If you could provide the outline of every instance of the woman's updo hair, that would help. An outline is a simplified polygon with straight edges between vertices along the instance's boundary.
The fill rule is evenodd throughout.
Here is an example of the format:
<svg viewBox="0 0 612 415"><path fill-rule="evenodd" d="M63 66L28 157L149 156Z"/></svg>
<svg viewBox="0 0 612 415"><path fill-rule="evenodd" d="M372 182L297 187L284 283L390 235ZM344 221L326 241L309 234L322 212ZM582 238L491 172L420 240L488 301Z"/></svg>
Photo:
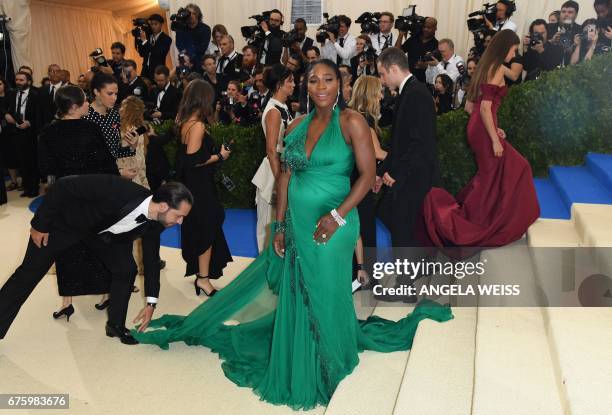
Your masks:
<svg viewBox="0 0 612 415"><path fill-rule="evenodd" d="M114 84L118 84L118 83L114 76L105 73L99 72L93 76L90 84L90 88L92 92L95 90L101 91L106 85Z"/></svg>
<svg viewBox="0 0 612 415"><path fill-rule="evenodd" d="M308 103L308 79L316 66L321 65L326 66L334 72L339 83L339 90L340 92L338 96L337 106L342 110L346 109L347 104L343 97L342 91L343 89L343 84L342 75L336 63L328 59L323 59L312 62L306 69L300 90L300 105L303 110L308 108L307 101ZM311 105L310 110L314 109Z"/></svg>
<svg viewBox="0 0 612 415"><path fill-rule="evenodd" d="M279 63L277 63L270 67L265 70L263 74L263 82L266 87L274 93L280 89L285 81L293 74L287 67Z"/></svg>
<svg viewBox="0 0 612 415"><path fill-rule="evenodd" d="M79 108L83 105L86 99L85 95L82 89L76 86L70 85L60 87L57 91L56 90L54 101L57 107L57 114L59 118L61 118L68 114L73 105L77 105Z"/></svg>

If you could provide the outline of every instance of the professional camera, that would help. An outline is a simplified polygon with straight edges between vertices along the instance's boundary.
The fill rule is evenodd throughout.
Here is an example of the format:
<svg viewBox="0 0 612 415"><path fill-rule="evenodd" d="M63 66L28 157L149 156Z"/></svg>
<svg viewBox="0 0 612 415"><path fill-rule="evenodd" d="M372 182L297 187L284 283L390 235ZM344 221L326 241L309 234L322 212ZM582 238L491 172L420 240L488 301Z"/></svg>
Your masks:
<svg viewBox="0 0 612 415"><path fill-rule="evenodd" d="M467 22L468 28L471 32L478 30L486 29L487 27L484 18L493 23L497 21L497 8L496 3L486 3L481 10L473 12L468 15L469 18Z"/></svg>
<svg viewBox="0 0 612 415"><path fill-rule="evenodd" d="M365 12L355 20L355 23L359 23L361 27L361 33L376 34L380 32L380 26L379 21L382 13L375 12L377 13Z"/></svg>
<svg viewBox="0 0 612 415"><path fill-rule="evenodd" d="M463 62L458 62L456 65L457 68L459 73L459 76L456 81L457 87L465 90L469 84L471 77L468 75L467 70Z"/></svg>
<svg viewBox="0 0 612 415"><path fill-rule="evenodd" d="M559 38L559 43L563 49L567 50L572 48L574 43L574 33L572 29L572 23L569 21L567 21L559 24L559 31L561 34Z"/></svg>
<svg viewBox="0 0 612 415"><path fill-rule="evenodd" d="M171 24L170 29L173 31L186 31L188 27L188 21L192 13L187 9L182 7L178 9L177 13L171 15L170 18Z"/></svg>
<svg viewBox="0 0 612 415"><path fill-rule="evenodd" d="M529 46L530 47L532 48L536 46L540 43L543 43L544 40L542 34L538 32L535 32L531 34L529 38L530 39Z"/></svg>
<svg viewBox="0 0 612 415"><path fill-rule="evenodd" d="M420 57L419 56L419 61L424 62L429 62L434 60L442 61L442 56L440 51L436 49L436 50L431 51Z"/></svg>
<svg viewBox="0 0 612 415"><path fill-rule="evenodd" d="M104 56L103 52L101 48L97 48L88 55L93 59L96 64L89 69L93 72L98 72L100 66L109 66L109 64L107 60Z"/></svg>
<svg viewBox="0 0 612 415"><path fill-rule="evenodd" d="M376 50L372 48L371 48L366 45L364 49L358 56L359 62L363 62L372 63L376 62L377 57Z"/></svg>
<svg viewBox="0 0 612 415"><path fill-rule="evenodd" d="M325 43L325 42L329 37L327 32L332 32L337 38L339 31L339 25L340 23L337 15L330 18L329 17L328 13L323 13L323 17L326 19L326 23L321 25L317 30L316 38L317 42L321 43Z"/></svg>
<svg viewBox="0 0 612 415"><path fill-rule="evenodd" d="M263 21L269 24L269 22L271 11L265 11L260 15L253 15L248 18L256 20L257 25L247 26L242 26L241 29L242 36L246 39L248 44L263 42L265 38L265 34L260 25Z"/></svg>
<svg viewBox="0 0 612 415"><path fill-rule="evenodd" d="M131 32L131 33L134 37L139 38L142 30L143 31L147 34L148 38L152 32L148 24L146 19L142 18L137 18L132 20L133 25L134 27Z"/></svg>
<svg viewBox="0 0 612 415"><path fill-rule="evenodd" d="M300 43L301 40L299 35L295 29L294 29L289 32L283 34L282 39L281 37L283 47L289 48L295 43Z"/></svg>
<svg viewBox="0 0 612 415"><path fill-rule="evenodd" d="M426 18L422 16L416 14L416 5L412 5L408 7L408 12L402 16L398 16L396 20L394 26L398 31L403 32L410 33L411 36L418 36L422 31Z"/></svg>

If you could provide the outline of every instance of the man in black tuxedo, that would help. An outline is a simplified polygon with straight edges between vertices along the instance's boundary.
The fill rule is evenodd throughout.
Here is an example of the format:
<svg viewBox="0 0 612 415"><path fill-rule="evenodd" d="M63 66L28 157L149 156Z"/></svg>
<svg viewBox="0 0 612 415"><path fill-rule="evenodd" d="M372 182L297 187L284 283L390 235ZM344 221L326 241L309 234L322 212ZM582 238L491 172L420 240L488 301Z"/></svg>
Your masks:
<svg viewBox="0 0 612 415"><path fill-rule="evenodd" d="M135 61L130 59L131 60L125 60L119 83L119 91L117 103L119 104L126 98L133 95L144 101L148 96L148 88L142 77L138 76L137 71L137 65Z"/></svg>
<svg viewBox="0 0 612 415"><path fill-rule="evenodd" d="M20 71L15 76L16 89L8 94L8 111L5 117L8 124L9 135L17 152L17 163L21 172L23 192L20 197L36 197L39 193L39 179L37 159L37 135L41 125L40 117L41 115L39 93L31 88L32 78L26 71Z"/></svg>
<svg viewBox="0 0 612 415"><path fill-rule="evenodd" d="M270 10L269 20L260 22L261 28L265 34L265 39L259 43L259 62L265 66L270 66L280 62L283 51L282 38L285 33L280 29L283 24L283 14L277 9Z"/></svg>
<svg viewBox="0 0 612 415"><path fill-rule="evenodd" d="M172 39L162 31L162 27L164 20L162 16L158 14L153 14L149 17L148 21L151 32L148 36L144 30L140 30L140 36L135 39L136 44L136 48L139 54L143 59L143 64L141 76L153 80L155 69L161 65L165 65L167 55L170 49L172 43Z"/></svg>
<svg viewBox="0 0 612 415"><path fill-rule="evenodd" d="M388 154L386 158L377 170L376 186L379 190L383 183L386 187L379 209L381 218L390 231L393 248L418 247L422 245L417 236L417 232L424 198L431 188L437 174L436 137L436 111L432 97L425 85L417 80L410 72L408 59L400 48L386 48L380 55L377 62L378 69L382 84L391 89L398 89Z"/></svg>
<svg viewBox="0 0 612 415"><path fill-rule="evenodd" d="M229 81L241 79L244 75L242 67L243 63L243 55L235 51L233 38L229 35L224 35L221 39L219 43L222 55L220 57L217 64L217 75L219 79L219 87L221 91L226 90Z"/></svg>
<svg viewBox="0 0 612 415"><path fill-rule="evenodd" d="M168 183L158 189L152 196L146 188L114 175L83 175L65 177L52 185L31 222L30 238L23 262L0 290L0 340L4 337L23 304L59 254L65 249L80 241L84 242L112 273L106 334L110 337L119 337L123 344L137 344L125 326L125 322L131 291L137 271L132 252L133 240L142 237L145 280L145 292L147 304L133 322L142 321L141 330L146 329L152 317L158 299L160 282L159 252L160 234L164 228L180 223L189 212L193 203L193 197L184 185L177 183Z"/></svg>
<svg viewBox="0 0 612 415"><path fill-rule="evenodd" d="M160 65L155 70L154 78L156 85L151 94L149 100L154 107L150 115L153 120L163 121L168 120L174 120L177 114L178 109L181 97L178 89L169 82L169 71L167 67ZM149 185L153 191L160 187L163 182L168 179L170 172L170 165L163 149L163 146L172 140L173 136L170 132L162 136L150 136L146 156L146 174Z"/></svg>
<svg viewBox="0 0 612 415"><path fill-rule="evenodd" d="M57 110L54 99L55 99L55 94L59 88L67 84L62 79L62 71L59 65L55 64L51 64L48 68L48 75L50 83L39 89L40 101L40 106L39 106L41 113L40 117L41 125L43 127L51 122L55 118Z"/></svg>

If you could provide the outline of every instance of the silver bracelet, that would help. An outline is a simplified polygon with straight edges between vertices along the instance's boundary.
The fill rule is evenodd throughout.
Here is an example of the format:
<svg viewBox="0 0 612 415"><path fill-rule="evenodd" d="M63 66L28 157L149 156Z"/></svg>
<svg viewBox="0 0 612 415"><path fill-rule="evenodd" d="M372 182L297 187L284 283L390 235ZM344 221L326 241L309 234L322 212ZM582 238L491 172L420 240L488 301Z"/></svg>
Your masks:
<svg viewBox="0 0 612 415"><path fill-rule="evenodd" d="M346 225L346 220L342 218L335 208L330 213L334 219L338 224L341 227Z"/></svg>

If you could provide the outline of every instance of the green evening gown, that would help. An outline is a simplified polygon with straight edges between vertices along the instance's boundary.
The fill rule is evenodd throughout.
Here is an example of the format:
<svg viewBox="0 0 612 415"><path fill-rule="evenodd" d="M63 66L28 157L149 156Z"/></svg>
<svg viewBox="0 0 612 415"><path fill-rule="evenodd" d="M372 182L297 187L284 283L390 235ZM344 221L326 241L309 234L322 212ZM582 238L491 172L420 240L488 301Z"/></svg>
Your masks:
<svg viewBox="0 0 612 415"><path fill-rule="evenodd" d="M170 342L182 341L189 345L204 345L220 355L225 375L235 384L252 388L261 399L274 404L284 404L296 409L309 409L319 404L326 405L341 380L353 371L359 360L358 353L364 350L390 352L410 349L419 321L428 318L441 322L453 318L450 308L425 299L406 317L396 322L373 316L364 321L356 319L351 287L353 253L359 233L359 218L355 208L346 217L347 224L337 230L326 245L313 242L313 233L318 219L341 204L350 191L350 176L354 166L353 150L343 139L339 118L340 110L336 109L329 124L308 159L304 149L307 131L313 112L309 115L286 137L284 159L292 171L288 192L288 202L285 258L278 257L271 245L226 287L199 306L187 316L165 315L151 322L150 327L163 329L131 334L140 342L157 345L167 350Z"/></svg>

